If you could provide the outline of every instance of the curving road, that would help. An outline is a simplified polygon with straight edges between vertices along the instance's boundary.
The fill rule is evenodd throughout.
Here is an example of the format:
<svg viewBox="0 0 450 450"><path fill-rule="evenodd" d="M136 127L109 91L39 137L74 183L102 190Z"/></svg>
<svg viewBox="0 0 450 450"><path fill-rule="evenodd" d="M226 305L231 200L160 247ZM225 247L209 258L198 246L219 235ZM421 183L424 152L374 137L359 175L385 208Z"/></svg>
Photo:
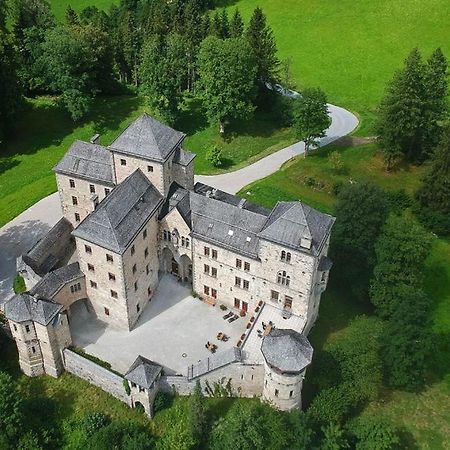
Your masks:
<svg viewBox="0 0 450 450"><path fill-rule="evenodd" d="M12 285L16 270L16 258L28 250L34 242L52 227L62 216L58 193L54 193L38 202L0 229L0 305L13 294ZM250 183L274 173L288 160L304 152L304 142L298 142L274 153L244 168L224 174L211 176L195 175L195 181L199 181L230 193L234 194ZM319 142L321 147L353 131L358 126L358 119L350 112L342 108L329 104L329 111L332 122L325 137Z"/></svg>

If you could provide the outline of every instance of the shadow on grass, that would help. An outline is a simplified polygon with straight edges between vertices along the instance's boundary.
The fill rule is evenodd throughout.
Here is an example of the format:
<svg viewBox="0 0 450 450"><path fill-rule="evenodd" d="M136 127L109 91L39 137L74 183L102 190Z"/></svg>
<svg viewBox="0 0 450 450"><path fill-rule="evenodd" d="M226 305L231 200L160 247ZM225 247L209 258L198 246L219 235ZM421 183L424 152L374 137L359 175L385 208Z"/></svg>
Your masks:
<svg viewBox="0 0 450 450"><path fill-rule="evenodd" d="M19 161L12 157L6 157L1 159L0 160L0 174L20 164L20 162Z"/></svg>
<svg viewBox="0 0 450 450"><path fill-rule="evenodd" d="M65 109L60 106L54 98L45 97L27 101L28 105L17 124L14 135L0 147L0 154L7 156L6 162L1 161L0 172L11 168L12 161L11 156L32 154L48 147L61 145L63 139L74 132L77 128L81 128L93 121L95 133L103 133L109 129L117 129L124 118L128 117L140 104L142 100L138 97L132 96L117 96L115 97L97 97L93 102L91 111L84 119L78 122L73 121Z"/></svg>

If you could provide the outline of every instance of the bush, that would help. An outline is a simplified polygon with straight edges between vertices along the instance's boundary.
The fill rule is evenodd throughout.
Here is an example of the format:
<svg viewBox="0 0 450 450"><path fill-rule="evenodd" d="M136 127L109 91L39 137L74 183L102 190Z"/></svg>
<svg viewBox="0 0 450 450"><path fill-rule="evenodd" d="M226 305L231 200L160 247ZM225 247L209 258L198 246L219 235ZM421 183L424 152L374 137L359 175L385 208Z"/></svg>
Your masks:
<svg viewBox="0 0 450 450"><path fill-rule="evenodd" d="M338 196L339 195L341 191L344 186L344 184L342 181L338 181L334 183L332 187L332 193L336 196Z"/></svg>
<svg viewBox="0 0 450 450"><path fill-rule="evenodd" d="M173 396L168 393L162 392L158 392L155 398L154 403L154 412L156 413L168 408L172 405L173 401Z"/></svg>
<svg viewBox="0 0 450 450"><path fill-rule="evenodd" d="M401 211L412 206L413 202L411 197L408 195L404 189L398 191L392 192L387 192L387 199L390 210L394 212L397 211Z"/></svg>
<svg viewBox="0 0 450 450"><path fill-rule="evenodd" d="M222 152L222 150L218 147L214 145L214 146L210 147L207 152L206 155L206 159L215 167L221 167L223 163Z"/></svg>
<svg viewBox="0 0 450 450"><path fill-rule="evenodd" d="M91 436L95 433L102 428L107 426L110 422L110 418L104 414L99 412L88 412L85 416L81 423L80 427L83 432L87 437Z"/></svg>
<svg viewBox="0 0 450 450"><path fill-rule="evenodd" d="M18 273L17 273L14 279L13 284L13 289L16 294L22 293L26 291L27 290L26 287L24 278Z"/></svg>
<svg viewBox="0 0 450 450"><path fill-rule="evenodd" d="M357 450L392 450L398 448L400 441L396 427L390 422L390 420L382 416L368 415L364 415L349 422L347 426L348 430L354 437L356 441L354 448Z"/></svg>
<svg viewBox="0 0 450 450"><path fill-rule="evenodd" d="M422 225L434 233L440 236L446 236L450 234L450 215L444 214L426 207L420 207L416 206L414 211L416 216Z"/></svg>
<svg viewBox="0 0 450 450"><path fill-rule="evenodd" d="M344 166L341 155L338 151L334 150L336 151L331 152L328 157L328 162L331 167L335 172L340 173L341 173L344 167Z"/></svg>

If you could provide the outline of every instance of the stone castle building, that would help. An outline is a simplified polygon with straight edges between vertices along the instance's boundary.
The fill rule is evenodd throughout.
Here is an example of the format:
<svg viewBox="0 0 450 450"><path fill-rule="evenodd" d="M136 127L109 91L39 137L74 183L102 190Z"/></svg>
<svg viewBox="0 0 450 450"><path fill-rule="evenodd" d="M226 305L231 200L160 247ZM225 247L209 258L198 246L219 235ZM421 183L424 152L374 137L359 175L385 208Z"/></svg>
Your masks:
<svg viewBox="0 0 450 450"><path fill-rule="evenodd" d="M256 319L234 350L216 358L205 370L200 364L188 369L187 382L231 376L239 386L241 395L259 395L284 411L301 406L301 389L305 371L312 358L312 349L306 337L317 318L321 294L325 289L331 264L327 254L334 218L299 202L280 202L271 210L250 203L246 200L200 183L194 184L194 154L183 149L184 134L169 128L145 114L134 122L108 147L100 146L97 136L89 143L76 141L54 169L64 218L22 258L22 267L31 274L30 279L39 280L29 292L15 296L5 308L19 352L21 368L29 376L44 374L58 376L64 368L63 350L70 345L70 306L81 299L95 315L109 326L131 331L157 290L162 274L170 273L192 286L192 290L207 303L221 305L242 316L249 315ZM158 364L139 356L125 377L130 384L133 398L139 398L145 392L148 414L159 384L163 383ZM281 317L276 327L258 341L255 327L263 308ZM77 248L69 266L61 248ZM251 383L238 383L251 368ZM69 237L61 247L61 236Z"/></svg>

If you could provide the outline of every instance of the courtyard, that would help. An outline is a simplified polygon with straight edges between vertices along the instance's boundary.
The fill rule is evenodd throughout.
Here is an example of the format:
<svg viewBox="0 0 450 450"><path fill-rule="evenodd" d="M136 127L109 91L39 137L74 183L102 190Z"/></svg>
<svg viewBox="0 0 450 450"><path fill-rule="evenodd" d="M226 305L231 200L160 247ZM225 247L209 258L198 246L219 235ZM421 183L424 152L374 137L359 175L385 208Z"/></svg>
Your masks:
<svg viewBox="0 0 450 450"><path fill-rule="evenodd" d="M166 374L187 374L187 367L213 355L204 345L208 342L217 345L216 354L235 346L246 326L248 319L240 317L231 324L222 317L230 311L222 311L218 306L211 306L191 296L191 289L189 285L180 283L171 275L166 274L162 277L157 292L146 308L132 331L114 329L107 326L87 310L83 302L78 302L71 307L70 321L73 344L90 354L110 363L113 369L124 374L137 357L141 355L163 366ZM221 332L228 336L228 341L219 341L216 336Z"/></svg>

